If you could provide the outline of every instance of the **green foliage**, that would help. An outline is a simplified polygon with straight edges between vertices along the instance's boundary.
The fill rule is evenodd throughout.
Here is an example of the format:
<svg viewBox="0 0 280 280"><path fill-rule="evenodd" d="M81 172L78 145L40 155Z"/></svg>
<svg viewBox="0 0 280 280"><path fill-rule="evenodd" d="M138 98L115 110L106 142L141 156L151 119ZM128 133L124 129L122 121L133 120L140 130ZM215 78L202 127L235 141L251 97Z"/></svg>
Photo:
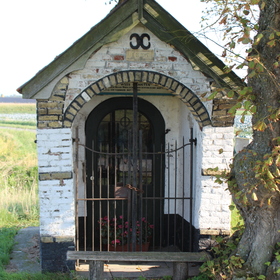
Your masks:
<svg viewBox="0 0 280 280"><path fill-rule="evenodd" d="M257 1L237 0L230 1L222 0L203 0L207 5L204 11L203 11L205 15L202 18L202 27L215 30L216 33L218 29L223 36L225 43L222 57L226 57L227 61L233 63L231 66L228 66L229 70L235 67L241 69L247 66L246 59L244 56L240 55L240 46L254 43L254 37L258 29L257 19L258 7Z"/></svg>
<svg viewBox="0 0 280 280"><path fill-rule="evenodd" d="M233 275L234 270L242 267L244 260L238 256L234 255L234 251L236 250L237 246L242 234L243 229L239 229L241 230L235 232L230 238L224 238L220 236L216 237L215 239L217 243L213 248L212 246L211 252L213 255L213 259L206 262L200 267L201 274L199 277L207 277L210 279L231 279ZM201 278L201 279L207 279L208 278ZM196 280L200 280L200 278L196 278L198 279Z"/></svg>
<svg viewBox="0 0 280 280"><path fill-rule="evenodd" d="M275 245L274 258L280 265L280 242L277 242L276 247ZM280 274L280 268L278 268L275 273L278 274ZM268 266L270 265L269 263Z"/></svg>
<svg viewBox="0 0 280 280"><path fill-rule="evenodd" d="M197 276L190 278L193 280L209 280L209 277L203 274L201 274Z"/></svg>
<svg viewBox="0 0 280 280"><path fill-rule="evenodd" d="M244 225L235 227L236 231L230 238L216 237L215 239L218 244L211 248L211 252L213 255L213 259L204 263L200 269L201 274L191 279L195 280L218 279L232 279L233 275L238 275L238 271L240 271L240 278L248 280L267 279L265 275L252 275L254 274L244 272L243 267L245 261L241 258L239 256L235 255L235 251L242 235L244 230ZM280 264L280 242L278 242L275 249L274 254L273 260L277 260ZM280 274L280 268L275 271L276 274ZM265 265L270 266L272 262L269 262Z"/></svg>
<svg viewBox="0 0 280 280"><path fill-rule="evenodd" d="M273 147L272 153L266 154L263 156L263 160L257 160L255 165L254 170L256 174L256 178L258 178L265 187L269 189L273 192L280 192L280 187L279 189L280 183L280 169L279 171L280 165L279 166L280 158L280 145L278 145ZM277 138L280 139L280 137Z"/></svg>
<svg viewBox="0 0 280 280"><path fill-rule="evenodd" d="M232 203L229 207L229 208L231 211L231 229L232 233L233 233L238 230L239 230L244 227L244 221L238 210L234 204Z"/></svg>

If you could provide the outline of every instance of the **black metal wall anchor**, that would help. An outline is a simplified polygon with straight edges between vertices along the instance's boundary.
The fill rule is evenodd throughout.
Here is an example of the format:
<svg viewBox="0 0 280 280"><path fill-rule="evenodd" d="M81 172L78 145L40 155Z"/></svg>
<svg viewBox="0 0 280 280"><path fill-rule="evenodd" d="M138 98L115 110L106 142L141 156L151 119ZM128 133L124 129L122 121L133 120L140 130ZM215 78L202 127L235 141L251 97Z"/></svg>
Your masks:
<svg viewBox="0 0 280 280"><path fill-rule="evenodd" d="M136 45L132 45L134 44L131 42L130 43L130 47L133 49L139 49L141 47L145 50L149 49L151 47L150 38L149 34L145 33L144 33L141 35L134 33L132 35L131 33L130 39L131 41L134 37L136 40ZM148 38L147 39L149 43L146 46L144 43L144 38Z"/></svg>

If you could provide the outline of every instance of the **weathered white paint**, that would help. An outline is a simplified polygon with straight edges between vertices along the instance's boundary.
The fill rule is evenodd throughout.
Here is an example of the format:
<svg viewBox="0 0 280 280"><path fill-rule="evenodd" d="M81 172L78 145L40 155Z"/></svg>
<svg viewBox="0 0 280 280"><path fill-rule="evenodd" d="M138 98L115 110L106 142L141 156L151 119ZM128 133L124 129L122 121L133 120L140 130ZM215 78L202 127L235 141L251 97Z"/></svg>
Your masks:
<svg viewBox="0 0 280 280"><path fill-rule="evenodd" d="M61 180L39 180L40 215L40 235L63 236L75 236L75 228L74 224L75 218L74 210L75 200L73 179ZM39 173L72 172L73 166L72 137L71 129L63 129L43 130L37 129L37 140L38 162Z"/></svg>

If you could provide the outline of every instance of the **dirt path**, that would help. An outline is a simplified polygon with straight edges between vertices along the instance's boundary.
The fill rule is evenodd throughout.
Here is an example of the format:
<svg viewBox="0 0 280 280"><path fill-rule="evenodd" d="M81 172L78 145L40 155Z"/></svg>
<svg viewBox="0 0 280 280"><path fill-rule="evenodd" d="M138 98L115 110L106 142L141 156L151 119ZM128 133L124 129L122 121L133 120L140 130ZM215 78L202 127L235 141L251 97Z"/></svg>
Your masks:
<svg viewBox="0 0 280 280"><path fill-rule="evenodd" d="M39 227L27 227L29 228L20 229L18 233L15 237L15 244L11 256L10 262L6 269L7 272L26 272L35 273L41 271L40 264L39 236Z"/></svg>

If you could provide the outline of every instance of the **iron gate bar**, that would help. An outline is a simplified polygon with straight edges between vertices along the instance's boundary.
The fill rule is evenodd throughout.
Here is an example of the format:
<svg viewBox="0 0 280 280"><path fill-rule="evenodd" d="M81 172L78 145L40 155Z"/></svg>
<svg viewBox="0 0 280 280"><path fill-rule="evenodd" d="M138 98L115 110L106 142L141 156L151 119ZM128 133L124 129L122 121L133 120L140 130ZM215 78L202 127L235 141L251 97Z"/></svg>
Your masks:
<svg viewBox="0 0 280 280"><path fill-rule="evenodd" d="M133 181L132 186L138 187L137 186L137 162L138 158L137 154L138 146L138 117L137 119L138 113L138 102L137 91L138 91L136 82L133 82L133 136L132 134L133 140ZM136 251L136 241L137 243L136 237L137 239L136 232L137 210L137 196L136 192L132 192L132 251Z"/></svg>
<svg viewBox="0 0 280 280"><path fill-rule="evenodd" d="M176 198L177 191L177 162L178 158L177 151L177 139L175 142L175 151L176 149L175 156L175 174L174 178L175 176L174 187L175 191L175 195ZM177 206L177 199L175 198L174 201L174 205L175 203L174 208L176 212ZM174 232L176 232L177 223L175 218L174 223ZM176 236L174 233L174 244L176 244Z"/></svg>
<svg viewBox="0 0 280 280"><path fill-rule="evenodd" d="M169 216L170 210L170 156L169 152L167 156L168 158L168 167L169 165L168 172L168 197L167 195L168 203L168 209L167 222L167 226L169 229L170 223L170 214ZM168 246L169 246L170 234L169 230L168 232L167 239L168 240L167 245ZM168 142L168 152L170 149L170 145Z"/></svg>
<svg viewBox="0 0 280 280"><path fill-rule="evenodd" d="M191 143L190 152L190 161L191 165L190 176L190 198L191 196L190 203L190 229L189 227L190 233L190 240L189 238L190 246L190 250L193 251L193 231L192 227L193 221L193 165L194 149L194 145L198 144L197 143L197 139L195 138L193 138L193 128L191 128L191 138L189 139L190 145Z"/></svg>
<svg viewBox="0 0 280 280"><path fill-rule="evenodd" d="M80 185L79 184L78 179L79 181L79 177L78 174L79 174L78 170L79 150L79 143L78 130L78 126L75 131L75 140L74 138L75 148L75 173L76 179L75 177L76 186ZM78 241L76 245L77 250L78 252L80 248L79 245L80 236L79 231L79 223L78 214L77 216L75 212L75 227L76 240ZM76 198L75 206L76 211L77 211L79 202ZM78 192L79 190L77 186L75 193L77 199L78 197ZM79 260L77 260L77 264L79 267Z"/></svg>
<svg viewBox="0 0 280 280"><path fill-rule="evenodd" d="M142 177L143 173L142 163L141 165L143 159L142 158L142 130L140 130L139 133L139 168L139 186L140 192L139 197L140 195L139 204L139 213L140 213L139 217L143 217L142 214L143 216L142 208L143 204L142 203L143 195L142 190L143 192L142 183ZM140 244L139 244L142 251L142 238L140 238ZM142 223L140 223L140 231L142 234ZM136 248L136 245L135 246Z"/></svg>
<svg viewBox="0 0 280 280"><path fill-rule="evenodd" d="M155 223L155 202L153 199L152 204L153 209L152 214L153 212L152 221L154 225ZM154 187L156 185L155 176L153 176L153 183ZM153 188L153 197L155 197L155 194L156 188ZM155 168L155 164L153 167L153 173L154 175L156 171ZM153 154L153 162L155 162L156 158L155 154L154 156ZM155 144L153 147L153 151L155 151ZM153 244L154 242L156 240L153 240ZM155 236L152 237L155 239Z"/></svg>
<svg viewBox="0 0 280 280"><path fill-rule="evenodd" d="M192 144L191 142L189 143L187 143L176 149L168 150L168 151L150 152L143 152L143 154L148 155L163 155L175 152L180 150L187 146L191 146ZM127 155L131 154L129 152L111 153L110 152L108 153L98 151L85 146L84 144L79 143L78 145L82 146L89 151L96 154L112 156L117 155ZM195 146L197 141L196 138L192 140ZM189 140L191 141L191 139Z"/></svg>
<svg viewBox="0 0 280 280"><path fill-rule="evenodd" d="M184 171L182 175L183 177L182 179L183 183L182 195L184 198L185 192L185 172ZM184 218L183 220L184 214L185 205L185 201L183 198L182 203L182 225L184 225ZM184 240L185 239L184 236L184 226L182 226L181 234L182 242L182 247L180 248L183 248ZM185 154L185 140L183 136L183 155ZM183 170L185 170L185 157L183 156ZM191 164L192 166L192 161Z"/></svg>
<svg viewBox="0 0 280 280"><path fill-rule="evenodd" d="M160 168L160 186L163 185L164 185L163 178L163 168ZM163 214L161 210L160 213L160 228L163 228ZM163 166L163 163L165 163L163 159L164 159L164 157L162 153L160 156L160 166ZM161 200L160 201L160 209L163 209L164 206L163 202L165 201ZM160 188L160 197L163 197L163 188ZM160 234L160 244L162 244L163 240L162 234ZM164 148L162 144L161 147L161 151L163 151L163 150L165 147ZM154 245L154 241L153 239L153 243Z"/></svg>
<svg viewBox="0 0 280 280"><path fill-rule="evenodd" d="M105 201L109 200L110 201L118 201L127 200L127 198L79 198L76 200L81 201Z"/></svg>
<svg viewBox="0 0 280 280"><path fill-rule="evenodd" d="M133 202L132 199L133 199L132 194L133 196L132 191L129 191L128 194L128 223L130 226L132 219L132 214L131 216L132 209L133 205L132 207ZM130 152L132 149L131 144L132 140L131 142L132 135L131 137L131 130L128 135L128 152L129 150L128 158L128 162L131 163L131 152ZM131 182L131 169L129 164L128 169L128 177L130 181L127 182ZM128 236L127 241L129 245L131 242L131 234L132 233L128 232Z"/></svg>

